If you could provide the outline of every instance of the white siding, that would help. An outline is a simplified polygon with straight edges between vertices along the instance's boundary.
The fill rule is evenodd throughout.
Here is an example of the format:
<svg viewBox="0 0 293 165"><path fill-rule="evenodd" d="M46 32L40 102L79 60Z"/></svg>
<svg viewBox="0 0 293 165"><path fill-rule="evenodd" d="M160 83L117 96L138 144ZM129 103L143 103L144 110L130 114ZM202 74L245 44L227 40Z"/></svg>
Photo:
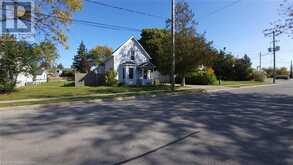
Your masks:
<svg viewBox="0 0 293 165"><path fill-rule="evenodd" d="M17 82L16 87L22 87L26 85L28 83L33 83L33 76L30 74L20 73L17 77Z"/></svg>
<svg viewBox="0 0 293 165"><path fill-rule="evenodd" d="M40 75L36 75L35 82L36 83L43 83L47 82L47 74L48 73L44 72Z"/></svg>

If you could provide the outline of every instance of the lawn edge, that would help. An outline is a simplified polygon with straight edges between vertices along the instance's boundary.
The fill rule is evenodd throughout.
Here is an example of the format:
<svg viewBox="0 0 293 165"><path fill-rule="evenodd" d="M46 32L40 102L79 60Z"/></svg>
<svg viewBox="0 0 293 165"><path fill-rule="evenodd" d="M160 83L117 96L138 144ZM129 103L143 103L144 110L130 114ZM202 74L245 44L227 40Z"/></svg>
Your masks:
<svg viewBox="0 0 293 165"><path fill-rule="evenodd" d="M48 100L53 102L46 103L36 103L39 101L27 102L18 102L16 103L21 105L13 105L13 103L5 104L0 105L0 111L12 110L10 109L15 107L18 111L22 108L27 108L31 107L36 108L41 108L45 106L49 106L62 105L66 104L70 105L70 103L80 104L85 103L94 103L114 101L121 101L134 100L140 97L154 97L167 96L185 94L201 93L205 93L208 91L204 89L192 89L188 90L178 90L174 92L168 91L161 91L163 90L158 91L154 91L146 93L129 94L112 96L99 98L97 97L90 98L84 97L77 98L79 97L77 97L73 98L77 100L66 100L58 102L54 102L59 100ZM82 100L85 99L87 100Z"/></svg>

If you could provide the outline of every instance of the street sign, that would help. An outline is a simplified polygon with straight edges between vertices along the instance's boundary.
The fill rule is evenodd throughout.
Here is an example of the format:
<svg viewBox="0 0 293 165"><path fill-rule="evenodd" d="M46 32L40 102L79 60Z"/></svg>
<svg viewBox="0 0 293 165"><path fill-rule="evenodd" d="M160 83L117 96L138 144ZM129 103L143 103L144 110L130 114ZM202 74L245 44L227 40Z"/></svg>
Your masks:
<svg viewBox="0 0 293 165"><path fill-rule="evenodd" d="M280 46L276 46L275 51L280 51Z"/></svg>
<svg viewBox="0 0 293 165"><path fill-rule="evenodd" d="M275 49L271 48L268 48L268 51L271 52L276 51L280 51L280 46L276 46Z"/></svg>

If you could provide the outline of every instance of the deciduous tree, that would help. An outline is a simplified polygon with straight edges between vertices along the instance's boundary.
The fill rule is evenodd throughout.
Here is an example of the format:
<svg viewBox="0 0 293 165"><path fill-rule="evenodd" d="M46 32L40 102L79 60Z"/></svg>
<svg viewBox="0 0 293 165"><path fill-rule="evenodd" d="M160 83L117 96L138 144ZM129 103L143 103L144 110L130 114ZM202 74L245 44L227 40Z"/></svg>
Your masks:
<svg viewBox="0 0 293 165"><path fill-rule="evenodd" d="M88 58L91 62L92 67L93 66L98 65L102 63L108 58L112 55L112 48L110 48L106 46L96 46L96 47L90 50L88 54Z"/></svg>
<svg viewBox="0 0 293 165"><path fill-rule="evenodd" d="M141 38L139 41L146 51L149 53L152 58L151 62L156 66L157 70L164 74L170 74L170 59L171 61L170 54L170 45L169 40L170 36L168 31L165 29L143 29L142 33L141 34Z"/></svg>
<svg viewBox="0 0 293 165"><path fill-rule="evenodd" d="M35 53L39 55L40 61L40 67L45 68L47 70L51 69L54 65L58 57L59 57L57 48L55 46L52 42L48 41L44 41L36 45L35 49Z"/></svg>
<svg viewBox="0 0 293 165"><path fill-rule="evenodd" d="M29 74L34 74L36 70L39 57L35 54L33 50L33 46L27 42L23 41L16 41L16 40L13 36L9 35L5 35L0 37L1 42L0 43L0 92L5 92L13 90L17 82L17 78L20 73Z"/></svg>
<svg viewBox="0 0 293 165"><path fill-rule="evenodd" d="M45 39L53 41L56 41L66 46L67 37L66 34L66 29L70 24L72 22L72 18L73 14L74 13L81 10L83 5L83 0L35 0L34 3L34 20L36 31L37 33L42 34L39 36L44 36Z"/></svg>
<svg viewBox="0 0 293 165"><path fill-rule="evenodd" d="M239 81L244 81L251 80L253 77L253 71L251 67L252 64L250 59L246 54L243 58L237 59L236 60L235 66L234 67L235 71L234 76L234 80Z"/></svg>
<svg viewBox="0 0 293 165"><path fill-rule="evenodd" d="M184 86L185 84L185 78L186 74L208 61L207 59L212 51L212 42L208 42L205 38L203 34L196 33L196 22L194 16L194 12L190 8L189 4L183 0L177 3L175 11L176 13L175 17L176 21L176 27L175 25L176 33L176 74L182 79L181 85ZM169 19L165 22L167 22L167 28L171 28L171 20Z"/></svg>
<svg viewBox="0 0 293 165"><path fill-rule="evenodd" d="M277 68L277 72L276 70L277 75L289 75L289 72L287 68L286 67L282 67L278 69Z"/></svg>

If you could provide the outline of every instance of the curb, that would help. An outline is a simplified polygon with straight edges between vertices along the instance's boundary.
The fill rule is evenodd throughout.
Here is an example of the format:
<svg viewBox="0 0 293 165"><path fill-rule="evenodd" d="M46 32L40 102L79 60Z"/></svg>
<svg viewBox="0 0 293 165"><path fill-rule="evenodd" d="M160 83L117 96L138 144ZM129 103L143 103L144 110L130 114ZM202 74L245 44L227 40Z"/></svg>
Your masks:
<svg viewBox="0 0 293 165"><path fill-rule="evenodd" d="M18 103L32 102L43 101L49 101L61 99L72 99L79 98L96 97L102 97L111 96L115 97L116 94L119 98L119 95L136 94L146 94L154 92L165 92L168 90L157 90L155 91L149 91L131 92L116 93L100 94L95 94L87 95L75 96L71 96L57 97L49 98L31 99L26 99L14 100L10 100L0 101L0 104Z"/></svg>
<svg viewBox="0 0 293 165"><path fill-rule="evenodd" d="M228 88L218 89L211 90L207 90L207 93L213 93L223 91L228 91L237 90L246 89L253 88L264 87L277 86L281 84L267 84L265 85L259 85L249 86L245 86L241 87L241 86L238 88L230 88L232 87Z"/></svg>

